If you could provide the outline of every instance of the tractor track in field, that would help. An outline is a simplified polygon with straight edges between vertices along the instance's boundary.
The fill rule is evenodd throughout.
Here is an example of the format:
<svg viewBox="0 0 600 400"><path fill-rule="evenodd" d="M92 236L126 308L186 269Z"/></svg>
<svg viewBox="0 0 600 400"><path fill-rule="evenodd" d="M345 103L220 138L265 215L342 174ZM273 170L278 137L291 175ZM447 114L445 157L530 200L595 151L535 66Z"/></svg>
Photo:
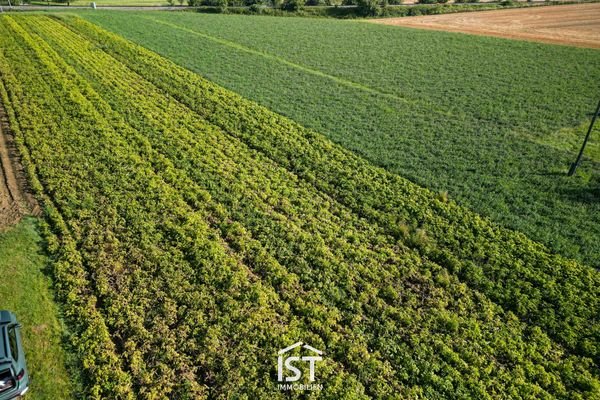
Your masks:
<svg viewBox="0 0 600 400"><path fill-rule="evenodd" d="M32 193L28 188L23 169L19 161L18 153L12 136L5 111L0 103L0 231L15 224L25 215L40 215L40 209Z"/></svg>

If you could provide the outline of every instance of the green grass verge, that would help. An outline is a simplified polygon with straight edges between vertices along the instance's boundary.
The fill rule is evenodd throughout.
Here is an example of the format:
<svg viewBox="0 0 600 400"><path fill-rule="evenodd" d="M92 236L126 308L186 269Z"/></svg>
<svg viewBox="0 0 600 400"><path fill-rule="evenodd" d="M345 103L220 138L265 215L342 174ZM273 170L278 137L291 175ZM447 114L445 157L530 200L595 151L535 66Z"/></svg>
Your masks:
<svg viewBox="0 0 600 400"><path fill-rule="evenodd" d="M37 228L37 219L27 218L15 227L0 233L0 304L0 308L14 311L23 327L22 332L27 361L31 379L31 385L27 400L46 399L51 400L72 398L73 386L65 365L69 358L62 345L62 335L63 329L58 318L59 312L53 298L50 280L44 273L49 261L45 254Z"/></svg>
<svg viewBox="0 0 600 400"><path fill-rule="evenodd" d="M568 140L562 142L560 132L585 125L597 101L597 83L600 79L600 51L484 37L374 25L361 22L318 19L208 15L188 13L126 13L96 12L83 14L87 19L168 57L183 66L324 134L374 163L435 191L446 192L462 204L508 227L521 231L557 252L596 266L600 265L600 202L588 200L598 194L600 164L593 158L587 158L577 176L568 179L565 174L576 155L577 143L586 129L573 131Z"/></svg>

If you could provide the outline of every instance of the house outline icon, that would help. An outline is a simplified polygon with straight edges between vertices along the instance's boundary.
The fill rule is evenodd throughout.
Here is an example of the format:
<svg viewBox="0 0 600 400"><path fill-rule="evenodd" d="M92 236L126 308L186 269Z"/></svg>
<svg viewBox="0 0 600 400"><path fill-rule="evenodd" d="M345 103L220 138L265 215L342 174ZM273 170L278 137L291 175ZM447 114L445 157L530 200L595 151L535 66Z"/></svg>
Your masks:
<svg viewBox="0 0 600 400"><path fill-rule="evenodd" d="M281 350L279 350L278 355L281 355L297 347L301 346L319 355L323 355L323 352L311 346L300 341L292 345L285 348Z"/></svg>

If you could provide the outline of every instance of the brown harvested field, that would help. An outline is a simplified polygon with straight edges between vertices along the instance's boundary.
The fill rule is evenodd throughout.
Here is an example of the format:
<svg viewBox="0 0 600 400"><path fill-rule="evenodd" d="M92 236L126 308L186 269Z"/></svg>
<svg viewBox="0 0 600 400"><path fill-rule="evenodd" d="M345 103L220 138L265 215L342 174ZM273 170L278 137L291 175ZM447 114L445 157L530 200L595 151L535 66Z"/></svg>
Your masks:
<svg viewBox="0 0 600 400"><path fill-rule="evenodd" d="M513 39L527 40L584 47L600 48L600 3L535 7L528 8L461 13L438 15L397 18L376 19L371 21L378 23L399 26L494 36Z"/></svg>

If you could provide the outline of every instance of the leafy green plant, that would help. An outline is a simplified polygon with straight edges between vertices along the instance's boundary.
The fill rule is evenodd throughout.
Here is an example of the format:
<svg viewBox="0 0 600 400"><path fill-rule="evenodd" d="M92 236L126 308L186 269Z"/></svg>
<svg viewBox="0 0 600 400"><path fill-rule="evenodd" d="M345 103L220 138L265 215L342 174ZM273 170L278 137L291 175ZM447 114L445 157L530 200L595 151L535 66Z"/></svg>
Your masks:
<svg viewBox="0 0 600 400"><path fill-rule="evenodd" d="M88 13L86 18L170 58L177 63L325 135L330 139L376 164L435 192L447 189L452 199L508 228L516 230L549 247L551 251L596 267L600 264L600 203L591 201L597 188L585 178L585 174L597 175L598 161L592 156L574 180L565 175L578 149L572 143L580 143L597 95L592 88L600 78L600 53L594 50L431 31L399 29L373 24L353 24L338 20L274 18L256 20L237 16L159 14L149 18L147 14ZM449 7L445 5L417 5L401 9L413 12L429 7ZM191 53L203 53L208 57L190 57ZM564 107L564 97L572 99L568 107ZM568 65L577 65L583 72L578 72ZM328 99L326 106L314 99ZM320 39L297 41L299 37ZM474 77L473 71L486 71Z"/></svg>
<svg viewBox="0 0 600 400"><path fill-rule="evenodd" d="M304 0L283 0L281 7L283 10L290 11L297 11L301 9L304 5Z"/></svg>
<svg viewBox="0 0 600 400"><path fill-rule="evenodd" d="M360 14L367 16L377 16L380 12L380 5L378 0L357 0L357 6Z"/></svg>
<svg viewBox="0 0 600 400"><path fill-rule="evenodd" d="M474 398L524 394L536 397L592 397L600 393L595 363L599 276L592 269L548 253L546 249L519 234L501 228L459 206L371 164L320 135L208 81L146 49L73 16L13 15L0 17L0 92L33 185L46 210L48 239L58 291L74 330L73 340L83 360L89 395L94 398L168 397L173 398L304 398L302 393L285 394L273 387L276 351L300 339L327 350L327 360L319 371L325 396L333 398L412 398L426 394L432 398L455 398L457 393Z"/></svg>

